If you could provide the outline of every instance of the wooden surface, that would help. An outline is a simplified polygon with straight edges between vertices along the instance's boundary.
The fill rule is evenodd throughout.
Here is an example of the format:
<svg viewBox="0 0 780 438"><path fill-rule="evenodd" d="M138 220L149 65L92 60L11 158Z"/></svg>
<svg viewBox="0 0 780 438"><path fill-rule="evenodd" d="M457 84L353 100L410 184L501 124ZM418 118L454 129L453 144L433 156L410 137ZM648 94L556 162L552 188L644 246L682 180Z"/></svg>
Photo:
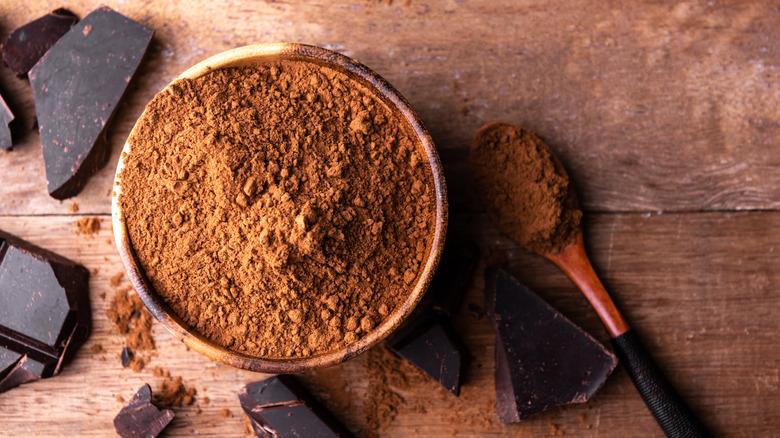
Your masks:
<svg viewBox="0 0 780 438"><path fill-rule="evenodd" d="M780 424L780 345L777 340L780 299L780 192L780 10L768 3L724 2L632 2L622 5L596 1L419 1L285 2L162 0L140 2L106 1L110 7L157 30L151 52L118 111L109 137L113 157L78 197L61 203L48 197L38 134L29 131L12 153L0 152L0 228L78 261L97 273L89 283L94 326L90 339L60 376L0 394L0 436L111 436L113 415L143 382L160 385L150 368L159 365L198 389L197 407L180 408L166 436L241 436L243 424L235 391L246 383L265 377L225 367L187 350L156 324L153 331L159 348L148 369L138 373L122 369L118 357L123 343L104 316L113 292L108 279L123 269L111 239L109 194L118 153L135 120L154 93L192 64L225 49L258 42L289 41L322 45L358 59L392 82L420 113L440 151L450 192L452 240L476 240L483 253L465 303L482 304L483 269L488 260L505 260L509 270L597 338L607 343L606 333L586 301L551 263L527 253L496 230L478 203L468 173L467 148L478 127L490 121L510 121L534 130L556 150L577 185L585 213L585 243L597 271L618 305L684 397L718 436L739 437L774 436ZM621 367L598 396L587 404L552 410L518 425L500 426L489 406L493 398L493 337L488 320L472 318L463 308L454 321L474 357L460 399L410 371L406 384L389 383L403 397L394 419L379 436L615 436L656 437L662 435ZM304 376L305 383L355 432L364 436L364 407L372 388L383 383L368 372L370 353L342 365ZM0 36L55 7L67 6L82 17L100 4L81 0L62 2L0 0ZM0 67L0 88L29 128L35 115L29 85ZM73 234L73 223L84 214L101 216L104 226L94 239ZM231 409L234 418L221 417L221 408ZM92 353L95 344L103 345L104 353ZM80 206L77 215L69 212L74 202Z"/></svg>

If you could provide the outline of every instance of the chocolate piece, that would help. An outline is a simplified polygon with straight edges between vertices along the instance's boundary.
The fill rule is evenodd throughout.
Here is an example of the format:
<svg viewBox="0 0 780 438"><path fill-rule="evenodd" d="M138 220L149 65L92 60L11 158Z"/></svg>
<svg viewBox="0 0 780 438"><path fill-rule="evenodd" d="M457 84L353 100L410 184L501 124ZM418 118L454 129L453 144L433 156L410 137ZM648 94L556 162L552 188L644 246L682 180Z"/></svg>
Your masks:
<svg viewBox="0 0 780 438"><path fill-rule="evenodd" d="M10 124L15 119L14 115L2 96L0 94L0 149L10 150L13 144L11 128Z"/></svg>
<svg viewBox="0 0 780 438"><path fill-rule="evenodd" d="M134 353L128 347L124 347L121 353L121 361L123 368L127 368L130 364L132 361L134 357Z"/></svg>
<svg viewBox="0 0 780 438"><path fill-rule="evenodd" d="M83 266L0 231L0 393L23 383L58 374L61 367L87 338L90 320L88 296L88 282L89 272Z"/></svg>
<svg viewBox="0 0 780 438"><path fill-rule="evenodd" d="M242 408L250 419L257 437L349 437L353 436L345 427L298 383L292 375L279 375L262 381L250 384L242 388L239 393L239 398Z"/></svg>
<svg viewBox="0 0 780 438"><path fill-rule="evenodd" d="M602 345L506 272L500 269L493 268L486 270L486 307L493 320L497 335L496 346L496 410L501 423L518 422L551 407L574 403L584 403L596 394L617 364L617 358Z"/></svg>
<svg viewBox="0 0 780 438"><path fill-rule="evenodd" d="M64 8L60 8L13 31L0 48L2 52L3 59L10 69L19 77L24 77L29 71L50 48L79 21L76 15Z"/></svg>
<svg viewBox="0 0 780 438"><path fill-rule="evenodd" d="M49 192L55 199L66 199L79 193L89 177L106 164L110 153L106 139L106 130L129 83L135 73L152 38L153 30L144 26L106 7L101 7L89 14L55 44L29 72L34 95Z"/></svg>
<svg viewBox="0 0 780 438"><path fill-rule="evenodd" d="M453 394L458 396L467 355L466 350L457 334L453 331L448 320L442 317L433 317L426 320L422 320L415 325L409 325L388 340L387 348L424 372Z"/></svg>
<svg viewBox="0 0 780 438"><path fill-rule="evenodd" d="M432 295L432 308L434 312L448 316L456 312L471 279L476 263L477 248L472 244L454 245L448 244L444 249L437 269L431 281L427 294Z"/></svg>
<svg viewBox="0 0 780 438"><path fill-rule="evenodd" d="M174 411L167 409L161 410L152 404L152 394L150 385L146 384L138 390L129 403L124 406L114 419L114 424L116 432L123 438L151 438L155 437L170 423L174 416Z"/></svg>

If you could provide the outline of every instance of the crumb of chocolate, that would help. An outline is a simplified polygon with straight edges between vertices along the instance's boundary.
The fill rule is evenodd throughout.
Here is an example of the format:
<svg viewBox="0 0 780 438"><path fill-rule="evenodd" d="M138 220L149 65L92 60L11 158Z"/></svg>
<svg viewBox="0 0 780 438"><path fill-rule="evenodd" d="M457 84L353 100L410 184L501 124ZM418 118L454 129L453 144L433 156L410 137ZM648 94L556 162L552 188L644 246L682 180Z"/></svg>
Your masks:
<svg viewBox="0 0 780 438"><path fill-rule="evenodd" d="M116 397L116 401L120 403L124 403L125 401L125 400L121 395L117 395Z"/></svg>
<svg viewBox="0 0 780 438"><path fill-rule="evenodd" d="M91 349L93 353L98 354L98 353L102 353L104 350L102 345L100 344L94 344Z"/></svg>
<svg viewBox="0 0 780 438"><path fill-rule="evenodd" d="M85 235L91 237L98 233L100 229L101 225L101 219L97 217L83 217L75 222L75 230L76 234L81 235Z"/></svg>
<svg viewBox="0 0 780 438"><path fill-rule="evenodd" d="M223 408L222 410L221 408L221 415L225 418L232 418L233 416L232 412L227 408Z"/></svg>
<svg viewBox="0 0 780 438"><path fill-rule="evenodd" d="M210 398L207 396L206 396L202 398L202 402L206 405L208 405L210 402Z"/></svg>
<svg viewBox="0 0 780 438"><path fill-rule="evenodd" d="M69 209L71 213L76 213L79 211L79 207L77 203L75 202L71 204Z"/></svg>
<svg viewBox="0 0 780 438"><path fill-rule="evenodd" d="M478 320L480 320L484 315L484 310L479 306L475 304L471 303L469 303L467 307L470 315L474 318Z"/></svg>

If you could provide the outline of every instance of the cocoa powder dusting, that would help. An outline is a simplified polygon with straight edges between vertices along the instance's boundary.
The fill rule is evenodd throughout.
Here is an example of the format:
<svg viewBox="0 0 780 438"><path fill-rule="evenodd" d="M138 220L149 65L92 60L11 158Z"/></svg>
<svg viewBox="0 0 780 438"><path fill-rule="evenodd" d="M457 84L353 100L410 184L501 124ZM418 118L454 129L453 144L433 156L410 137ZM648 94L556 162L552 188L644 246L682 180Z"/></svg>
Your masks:
<svg viewBox="0 0 780 438"><path fill-rule="evenodd" d="M539 254L556 253L569 244L574 242L579 232L582 213L579 209L566 172L552 155L547 147L534 133L507 123L491 124L489 129L483 128L473 142L470 155L470 164L480 197L490 217L505 233L528 249Z"/></svg>
<svg viewBox="0 0 780 438"><path fill-rule="evenodd" d="M75 233L79 235L84 235L92 237L99 232L101 224L101 219L96 217L83 217L75 222Z"/></svg>
<svg viewBox="0 0 780 438"><path fill-rule="evenodd" d="M163 381L159 390L154 393L157 401L166 406L188 406L194 403L196 392L196 388L189 388L184 384L181 376L173 377L167 375Z"/></svg>
<svg viewBox="0 0 780 438"><path fill-rule="evenodd" d="M106 315L114 324L116 330L125 337L125 344L133 353L133 358L128 366L135 372L140 372L149 361L149 357L143 353L147 353L155 349L155 344L151 333L152 316L135 293L127 293L133 290L129 287L117 290L109 305Z"/></svg>
<svg viewBox="0 0 780 438"><path fill-rule="evenodd" d="M154 98L130 136L131 153L123 156L120 202L131 241L140 262L155 289L183 320L202 334L225 347L261 357L303 357L334 350L366 335L405 300L429 251L435 210L433 180L421 147L409 125L365 87L337 71L300 62L280 61L268 65L217 70L195 80L180 80Z"/></svg>

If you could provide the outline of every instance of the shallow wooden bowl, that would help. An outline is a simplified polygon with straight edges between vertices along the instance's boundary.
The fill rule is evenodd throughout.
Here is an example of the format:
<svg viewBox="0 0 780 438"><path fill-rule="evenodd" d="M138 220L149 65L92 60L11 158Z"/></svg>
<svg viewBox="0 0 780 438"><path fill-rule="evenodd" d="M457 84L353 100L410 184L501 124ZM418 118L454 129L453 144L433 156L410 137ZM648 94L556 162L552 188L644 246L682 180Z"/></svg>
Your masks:
<svg viewBox="0 0 780 438"><path fill-rule="evenodd" d="M447 222L447 197L441 163L431 138L418 116L405 99L385 80L365 66L343 55L315 46L286 43L276 43L247 46L223 52L197 64L186 71L177 78L196 78L216 69L252 65L281 59L302 61L329 67L342 72L366 86L410 124L423 148L433 176L436 203L435 228L430 244L431 248L411 292L403 303L379 325L361 339L335 351L303 358L269 359L236 352L215 343L189 327L163 300L152 287L141 268L130 241L118 199L121 192L121 181L118 177L124 166L121 155L118 165L114 184L112 202L112 220L115 239L122 260L131 282L139 296L151 313L166 329L192 349L211 358L232 366L253 371L269 373L297 373L340 363L365 351L392 333L411 313L426 290L439 261L445 238ZM126 142L122 152L122 156L130 152L131 146Z"/></svg>

